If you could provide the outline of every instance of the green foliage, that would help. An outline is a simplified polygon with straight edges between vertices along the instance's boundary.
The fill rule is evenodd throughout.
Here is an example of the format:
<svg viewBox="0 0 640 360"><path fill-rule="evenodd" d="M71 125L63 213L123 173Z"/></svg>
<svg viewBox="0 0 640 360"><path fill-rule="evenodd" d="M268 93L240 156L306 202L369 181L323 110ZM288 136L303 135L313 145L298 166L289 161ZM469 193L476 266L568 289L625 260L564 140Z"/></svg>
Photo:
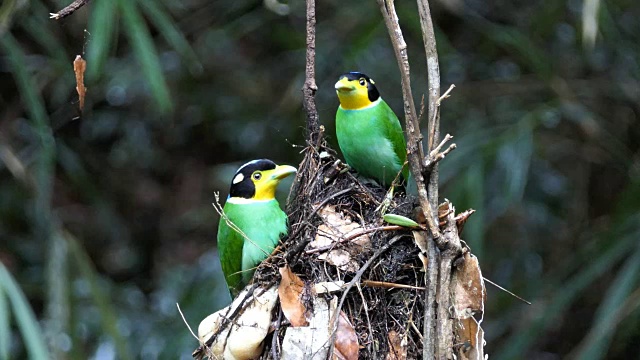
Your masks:
<svg viewBox="0 0 640 360"><path fill-rule="evenodd" d="M34 314L24 294L4 265L0 262L0 299L0 310L2 310L0 320L0 330L4 330L0 333L0 355L5 359L9 358L8 350L10 337L9 324L9 315L12 314L15 318L16 324L22 335L22 337L31 359L38 360L44 360L49 358L46 346L43 340L42 332ZM11 306L12 311L8 311L7 299Z"/></svg>

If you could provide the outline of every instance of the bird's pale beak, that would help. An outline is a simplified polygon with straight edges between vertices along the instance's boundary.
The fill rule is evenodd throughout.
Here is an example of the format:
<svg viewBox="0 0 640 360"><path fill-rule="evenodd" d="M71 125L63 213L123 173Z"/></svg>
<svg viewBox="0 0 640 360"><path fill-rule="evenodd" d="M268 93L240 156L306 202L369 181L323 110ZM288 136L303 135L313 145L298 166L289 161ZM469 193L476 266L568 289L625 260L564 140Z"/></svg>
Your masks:
<svg viewBox="0 0 640 360"><path fill-rule="evenodd" d="M346 77L342 77L337 83L336 81L335 87L336 91L342 92L346 92L350 91L355 90L355 87L349 83L349 81Z"/></svg>
<svg viewBox="0 0 640 360"><path fill-rule="evenodd" d="M292 174L296 173L297 169L294 167L287 165L280 165L273 169L270 175L272 180L281 180L291 175Z"/></svg>

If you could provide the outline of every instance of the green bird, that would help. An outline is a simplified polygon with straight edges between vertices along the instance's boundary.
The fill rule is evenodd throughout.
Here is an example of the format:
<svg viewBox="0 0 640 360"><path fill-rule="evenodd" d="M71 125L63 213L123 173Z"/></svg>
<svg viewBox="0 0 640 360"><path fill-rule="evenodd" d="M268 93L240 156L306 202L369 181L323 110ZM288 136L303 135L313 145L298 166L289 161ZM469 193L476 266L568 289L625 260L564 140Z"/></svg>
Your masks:
<svg viewBox="0 0 640 360"><path fill-rule="evenodd" d="M224 216L220 218L217 237L219 255L223 272L232 297L236 296L250 281L257 266L271 254L282 236L287 234L287 215L282 211L278 202L275 198L275 194L277 186L281 180L296 172L296 168L286 165L277 165L269 159L252 160L241 166L234 175L230 188L230 192L224 207Z"/></svg>
<svg viewBox="0 0 640 360"><path fill-rule="evenodd" d="M380 96L373 80L368 76L359 72L350 72L341 75L335 86L336 92L340 102L336 116L336 132L338 143L346 162L362 176L375 180L385 187L389 187L399 172L403 171L400 178L401 183L405 183L409 175L408 167L403 168L406 157L406 144L400 123L394 112Z"/></svg>

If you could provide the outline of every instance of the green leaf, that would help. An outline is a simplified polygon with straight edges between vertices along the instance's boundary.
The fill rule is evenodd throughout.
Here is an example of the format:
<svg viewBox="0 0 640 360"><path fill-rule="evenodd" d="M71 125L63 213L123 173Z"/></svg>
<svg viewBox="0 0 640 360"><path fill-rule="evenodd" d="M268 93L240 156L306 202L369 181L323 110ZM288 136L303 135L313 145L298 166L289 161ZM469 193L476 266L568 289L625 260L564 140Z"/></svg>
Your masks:
<svg viewBox="0 0 640 360"><path fill-rule="evenodd" d="M92 3L92 9L88 23L90 35L86 50L87 68L87 77L90 82L95 81L103 72L105 63L108 57L111 48L117 22L116 3L112 0L94 0Z"/></svg>
<svg viewBox="0 0 640 360"><path fill-rule="evenodd" d="M192 48L181 32L167 13L162 9L160 7L158 2L154 0L138 0L141 7L149 17L155 26L160 32L168 43L181 55L183 59L187 60L187 64L191 73L198 74L202 72L202 65Z"/></svg>
<svg viewBox="0 0 640 360"><path fill-rule="evenodd" d="M100 314L100 318L104 332L111 336L115 344L117 358L127 360L133 358L129 352L126 341L117 328L117 316L114 308L109 301L110 297L103 291L98 282L98 276L95 269L92 264L90 259L84 249L74 237L69 233L65 232L61 234L67 241L69 246L69 250L76 262L79 270L79 275L90 285L90 292L94 302L98 308Z"/></svg>
<svg viewBox="0 0 640 360"><path fill-rule="evenodd" d="M38 360L44 360L48 359L48 353L40 327L32 310L25 296L11 275L1 262L0 264L0 289L5 289L5 293L10 300L14 316L15 316L17 326L21 333L27 350L31 359Z"/></svg>
<svg viewBox="0 0 640 360"><path fill-rule="evenodd" d="M630 293L637 288L637 284L640 273L640 248L638 248L634 254L628 258L624 266L618 273L614 281L603 298L603 300L596 313L591 329L588 334L583 340L578 353L574 358L581 359L599 359L604 358L609 347L618 323L620 319L611 315L618 312L618 309L625 304Z"/></svg>
<svg viewBox="0 0 640 360"><path fill-rule="evenodd" d="M537 334L542 333L564 311L584 292L588 285L608 271L636 245L637 238L640 234L640 229L627 229L626 225L619 228L625 230L624 235L619 238L615 245L601 253L596 257L591 259L588 265L581 268L577 274L563 282L561 288L559 285L544 313L539 315L528 327L516 332L505 341L506 346L494 355L494 359L515 359L526 353L538 338ZM634 224L639 221L638 217L632 217L624 224ZM607 236L615 236L612 231Z"/></svg>
<svg viewBox="0 0 640 360"><path fill-rule="evenodd" d="M148 29L136 5L138 1L128 0L119 0L118 2L123 15L123 24L135 56L140 64L142 73L146 79L149 85L154 98L160 112L164 114L173 111L173 105L169 89L165 81L158 55Z"/></svg>
<svg viewBox="0 0 640 360"><path fill-rule="evenodd" d="M386 214L383 216L383 220L391 224L398 225L411 228L419 228L420 226L418 223L413 220L403 216L395 214Z"/></svg>

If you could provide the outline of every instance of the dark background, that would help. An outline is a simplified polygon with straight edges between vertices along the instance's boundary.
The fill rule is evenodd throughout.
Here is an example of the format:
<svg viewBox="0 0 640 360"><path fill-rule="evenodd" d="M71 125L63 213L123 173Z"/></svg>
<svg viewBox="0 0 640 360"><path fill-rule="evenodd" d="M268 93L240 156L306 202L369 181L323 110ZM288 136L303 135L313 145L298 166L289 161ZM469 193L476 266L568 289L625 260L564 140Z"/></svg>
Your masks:
<svg viewBox="0 0 640 360"><path fill-rule="evenodd" d="M66 19L55 21L48 17L70 1L5 0L0 7L0 260L17 281L36 314L53 357L78 359L187 358L196 346L174 304L179 303L194 332L200 320L228 303L215 248L218 217L212 206L216 190L225 199L231 177L241 163L260 157L295 166L301 159L305 123L300 91L304 78L304 2L209 0L95 0ZM442 107L442 134L451 133L458 147L441 165L441 197L451 199L460 211L471 207L478 211L467 223L463 236L480 260L484 276L534 303L530 307L489 285L484 324L491 359L634 358L640 349L640 142L640 5L636 0L532 1L444 0L430 2L435 22L443 91L453 84L457 86ZM338 103L332 86L341 72L358 69L374 78L383 97L400 116L403 112L398 68L376 2L328 0L317 4L317 105L329 142L336 147L333 120ZM408 45L416 103L426 89L426 64L415 2L398 0L397 9ZM88 61L85 83L88 89L84 113L79 117L72 62L79 53ZM12 318L9 358L26 358L21 322ZM285 200L288 184L281 187L281 202Z"/></svg>

